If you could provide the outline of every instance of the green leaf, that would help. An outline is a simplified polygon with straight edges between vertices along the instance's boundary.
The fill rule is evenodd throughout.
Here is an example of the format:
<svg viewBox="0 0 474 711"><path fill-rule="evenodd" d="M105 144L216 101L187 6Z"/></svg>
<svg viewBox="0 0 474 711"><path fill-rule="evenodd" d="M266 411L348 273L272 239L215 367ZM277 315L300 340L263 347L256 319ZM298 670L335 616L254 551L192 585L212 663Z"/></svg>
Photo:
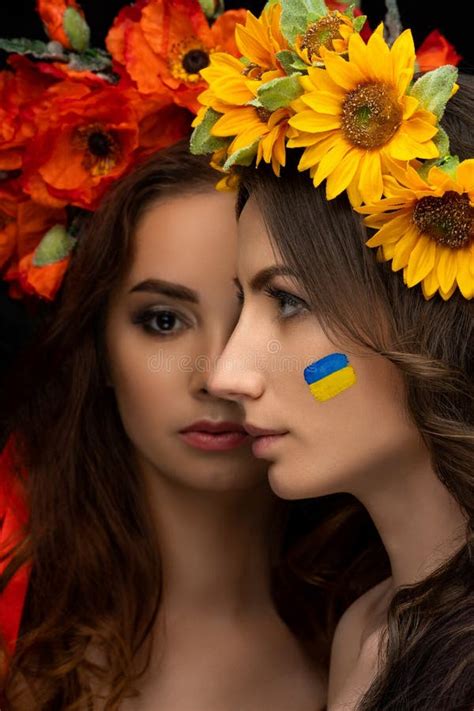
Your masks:
<svg viewBox="0 0 474 711"><path fill-rule="evenodd" d="M300 57L296 57L298 58L293 62L292 67L296 70L300 72L304 72L307 73L308 71L308 66Z"/></svg>
<svg viewBox="0 0 474 711"><path fill-rule="evenodd" d="M353 26L355 31L360 33L367 19L367 15L362 15L355 18L354 18L353 22Z"/></svg>
<svg viewBox="0 0 474 711"><path fill-rule="evenodd" d="M201 123L195 127L190 140L190 152L195 155L200 155L212 153L217 150L224 147L228 144L229 140L225 138L217 137L211 135L212 128L222 115L215 111L211 108L208 108Z"/></svg>
<svg viewBox="0 0 474 711"><path fill-rule="evenodd" d="M438 164L438 166L441 170L449 175L453 178L457 177L456 176L457 170L460 162L458 156L447 155Z"/></svg>
<svg viewBox="0 0 474 711"><path fill-rule="evenodd" d="M46 43L42 41L23 38L15 39L0 39L0 49L10 53L21 54L31 54L37 58L60 59L64 60L66 56L62 47L59 43L54 42Z"/></svg>
<svg viewBox="0 0 474 711"><path fill-rule="evenodd" d="M69 67L76 71L102 72L111 68L112 62L110 55L106 51L98 49L89 49L80 54L72 53L69 56Z"/></svg>
<svg viewBox="0 0 474 711"><path fill-rule="evenodd" d="M424 162L422 166L418 170L418 174L427 181L430 169L436 166L454 178L459 164L459 158L456 156L447 155L440 159L434 159Z"/></svg>
<svg viewBox="0 0 474 711"><path fill-rule="evenodd" d="M434 142L439 151L439 157L437 161L443 160L445 156L449 155L450 143L449 136L443 128L439 127L438 132L433 139L433 143Z"/></svg>
<svg viewBox="0 0 474 711"><path fill-rule="evenodd" d="M291 76L276 78L260 87L257 93L257 96L264 108L270 111L274 111L282 107L287 107L295 99L303 93L303 89L298 78L302 75L296 73Z"/></svg>
<svg viewBox="0 0 474 711"><path fill-rule="evenodd" d="M79 52L83 52L89 47L90 37L90 29L87 23L81 14L71 6L64 11L63 20L63 27L73 49Z"/></svg>
<svg viewBox="0 0 474 711"><path fill-rule="evenodd" d="M198 0L204 13L209 20L213 20L217 18L224 10L224 4L223 0Z"/></svg>
<svg viewBox="0 0 474 711"><path fill-rule="evenodd" d="M228 172L232 166L236 165L247 166L251 165L256 155L258 147L259 141L258 140L246 147L242 148L235 152L228 158L224 164L223 169Z"/></svg>
<svg viewBox="0 0 474 711"><path fill-rule="evenodd" d="M453 88L458 76L458 72L457 68L451 65L444 65L435 70L429 72L420 77L411 88L410 94L419 100L422 107L430 111L436 115L439 121L442 118L446 105L452 94Z"/></svg>
<svg viewBox="0 0 474 711"><path fill-rule="evenodd" d="M64 226L58 224L53 227L46 233L37 247L34 253L32 262L34 266L45 266L59 261L68 256L73 249L77 240L70 236Z"/></svg>
<svg viewBox="0 0 474 711"><path fill-rule="evenodd" d="M298 55L294 52L290 50L284 50L277 53L276 56L282 67L287 75L291 75L298 71L295 66L295 62L301 62L306 70L307 67L300 59Z"/></svg>
<svg viewBox="0 0 474 711"><path fill-rule="evenodd" d="M283 34L290 43L294 45L298 35L303 35L306 31L309 25L328 13L328 10L324 0L281 0L282 9L281 22L281 29Z"/></svg>

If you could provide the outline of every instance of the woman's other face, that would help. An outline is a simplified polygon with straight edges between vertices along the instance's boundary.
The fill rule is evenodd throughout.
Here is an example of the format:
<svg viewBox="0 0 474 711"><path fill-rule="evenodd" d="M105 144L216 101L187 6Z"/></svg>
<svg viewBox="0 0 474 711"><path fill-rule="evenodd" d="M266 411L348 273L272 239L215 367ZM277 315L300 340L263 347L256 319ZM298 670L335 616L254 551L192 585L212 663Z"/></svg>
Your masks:
<svg viewBox="0 0 474 711"><path fill-rule="evenodd" d="M244 301L239 321L209 384L215 396L228 397L242 404L245 410L245 424L281 434L268 438L258 438L253 446L256 455L270 461L269 475L271 487L283 498L303 498L345 491L360 495L365 487L385 486L388 477L397 476L405 468L426 460L427 453L416 428L409 420L404 400L404 391L399 373L389 361L370 352L332 342L325 334L316 317L310 310L303 290L294 275L271 273L283 264L272 247L266 228L254 199L250 198L239 221L238 279ZM328 400L319 402L311 392L302 372L308 365L334 353L346 354L355 372L357 382Z"/></svg>
<svg viewBox="0 0 474 711"><path fill-rule="evenodd" d="M226 430L242 428L243 410L239 404L210 393L207 387L209 376L237 321L240 307L233 281L236 267L237 233L233 196L216 192L212 187L204 193L167 197L148 208L138 224L135 236L135 257L126 279L110 300L106 329L106 340L111 380L123 424L140 460L156 469L162 475L194 488L215 491L251 488L266 481L267 463L254 457L251 448L251 439L245 432L216 435L193 433L183 434L183 430L199 422L232 423Z"/></svg>

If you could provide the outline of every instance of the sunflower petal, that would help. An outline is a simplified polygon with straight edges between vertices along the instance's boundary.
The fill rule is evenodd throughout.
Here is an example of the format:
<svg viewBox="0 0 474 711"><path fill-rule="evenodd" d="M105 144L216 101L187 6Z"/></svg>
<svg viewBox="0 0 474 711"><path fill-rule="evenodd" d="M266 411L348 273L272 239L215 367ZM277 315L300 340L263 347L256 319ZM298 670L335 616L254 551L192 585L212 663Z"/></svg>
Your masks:
<svg viewBox="0 0 474 711"><path fill-rule="evenodd" d="M357 170L359 167L359 155L357 150L352 149L339 163L333 172L328 176L326 186L326 196L328 200L333 199L349 186L353 180Z"/></svg>
<svg viewBox="0 0 474 711"><path fill-rule="evenodd" d="M307 110L295 115L289 120L289 124L299 130L316 133L323 132L339 128L340 126L340 118L326 114L319 114L309 109Z"/></svg>
<svg viewBox="0 0 474 711"><path fill-rule="evenodd" d="M375 202L381 198L383 190L383 184L380 159L380 155L376 152L367 151L361 163L361 170L359 183L359 187L363 200L368 203Z"/></svg>
<svg viewBox="0 0 474 711"><path fill-rule="evenodd" d="M339 86L348 91L353 89L366 78L363 73L356 65L352 64L332 51L321 51L325 64L326 70L333 81Z"/></svg>
<svg viewBox="0 0 474 711"><path fill-rule="evenodd" d="M405 93L407 80L407 73L410 81L413 75L415 63L415 48L412 34L410 30L406 30L397 37L391 48L392 74L392 80L397 86L400 94Z"/></svg>
<svg viewBox="0 0 474 711"><path fill-rule="evenodd" d="M394 247L392 262L392 271L398 271L407 266L412 252L419 238L419 232L415 226L410 226L410 227Z"/></svg>
<svg viewBox="0 0 474 711"><path fill-rule="evenodd" d="M474 297L474 279L469 265L470 257L470 249L459 249L457 252L457 269L456 280L461 292L465 298L470 299Z"/></svg>
<svg viewBox="0 0 474 711"><path fill-rule="evenodd" d="M470 192L474 191L474 159L467 159L460 163L457 169L457 181L466 192Z"/></svg>
<svg viewBox="0 0 474 711"><path fill-rule="evenodd" d="M456 252L452 249L448 247L444 247L438 247L439 257L438 257L436 270L440 286L444 292L448 292L451 288L456 278L458 261Z"/></svg>
<svg viewBox="0 0 474 711"><path fill-rule="evenodd" d="M376 247L388 243L399 241L407 231L411 229L412 222L406 212L394 218L381 227L377 233L365 243L370 247Z"/></svg>
<svg viewBox="0 0 474 711"><path fill-rule="evenodd" d="M425 235L421 235L418 240L410 256L406 272L406 282L409 287L416 285L424 279L434 267L436 252L436 244L434 240Z"/></svg>
<svg viewBox="0 0 474 711"><path fill-rule="evenodd" d="M298 170L303 171L318 164L324 156L338 141L337 136L331 135L322 141L321 141L311 146L307 147L302 156L298 165Z"/></svg>

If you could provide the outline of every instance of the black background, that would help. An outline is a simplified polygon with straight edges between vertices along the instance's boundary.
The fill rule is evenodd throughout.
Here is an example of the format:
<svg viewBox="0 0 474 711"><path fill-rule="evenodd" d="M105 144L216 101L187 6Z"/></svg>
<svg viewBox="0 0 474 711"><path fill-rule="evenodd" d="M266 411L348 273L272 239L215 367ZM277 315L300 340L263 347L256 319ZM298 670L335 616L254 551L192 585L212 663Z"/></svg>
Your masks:
<svg viewBox="0 0 474 711"><path fill-rule="evenodd" d="M473 6L471 0L460 0L452 5L452 11L447 12L445 2L431 0L398 0L403 27L411 27L417 47L433 29L439 29L456 48L463 58L460 68L471 73L474 68L474 44L468 8ZM0 383L19 348L31 334L31 319L22 303L10 300L7 295L8 286L0 280ZM35 11L35 0L0 0L0 36L5 38L22 37L45 39L41 23ZM81 4L92 32L91 45L99 47L103 46L106 34L119 10L126 4L125 0L81 0ZM368 15L371 26L375 27L385 16L385 6L383 0L363 0L362 10ZM245 7L258 14L265 2L234 2L227 0L226 9ZM0 51L0 64L5 56Z"/></svg>

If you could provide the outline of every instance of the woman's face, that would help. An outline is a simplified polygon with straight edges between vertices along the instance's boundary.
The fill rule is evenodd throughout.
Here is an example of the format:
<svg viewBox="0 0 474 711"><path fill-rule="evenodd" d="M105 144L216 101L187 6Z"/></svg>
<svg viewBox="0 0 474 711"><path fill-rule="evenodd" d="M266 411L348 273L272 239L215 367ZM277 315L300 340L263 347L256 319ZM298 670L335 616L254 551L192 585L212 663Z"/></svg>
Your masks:
<svg viewBox="0 0 474 711"><path fill-rule="evenodd" d="M402 382L397 369L386 359L355 347L343 346L329 339L306 304L304 291L293 276L270 272L283 265L272 246L257 205L252 197L246 204L239 222L238 278L244 301L240 318L209 384L214 395L231 398L244 406L246 426L277 432L273 437L258 437L253 446L255 454L270 461L269 475L271 487L283 498L303 498L345 491L358 495L366 487L384 487L391 476L399 476L404 469L425 461L427 454L416 428L408 419ZM356 383L326 401L316 400L302 374L307 365L335 353L346 354L356 374Z"/></svg>
<svg viewBox="0 0 474 711"><path fill-rule="evenodd" d="M240 307L233 281L236 266L237 234L233 196L216 192L211 186L207 192L165 198L148 208L138 224L135 236L135 257L125 281L110 300L106 328L106 341L111 381L124 427L143 465L157 470L162 475L194 488L215 491L247 489L266 482L267 463L253 457L250 438L242 429L243 411L239 404L208 392L208 378L237 321ZM223 423L227 434L202 433L206 425Z"/></svg>

